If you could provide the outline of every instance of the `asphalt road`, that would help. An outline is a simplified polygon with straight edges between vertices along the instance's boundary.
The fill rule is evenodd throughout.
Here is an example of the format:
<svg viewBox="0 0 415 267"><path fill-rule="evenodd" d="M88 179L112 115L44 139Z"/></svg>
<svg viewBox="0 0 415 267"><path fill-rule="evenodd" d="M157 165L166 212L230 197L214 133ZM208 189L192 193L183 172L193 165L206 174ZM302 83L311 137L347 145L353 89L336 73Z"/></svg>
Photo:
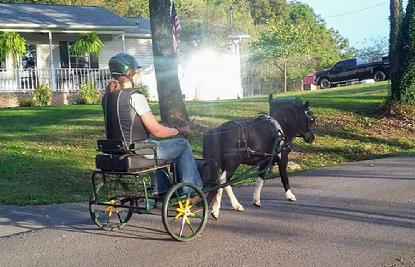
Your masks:
<svg viewBox="0 0 415 267"><path fill-rule="evenodd" d="M305 172L291 177L291 184L297 199L296 204L285 201L282 187L278 181L267 182L264 187L261 208L254 208L251 203L253 185L235 188L235 193L245 208L245 212L232 211L226 198L219 220L210 219L201 237L189 243L174 242L164 231L160 216L134 215L128 226L117 232L107 232L97 229L90 221L85 204L75 204L29 207L0 206L0 266L187 266L191 265L208 266L405 266L415 266L415 154L356 163Z"/></svg>

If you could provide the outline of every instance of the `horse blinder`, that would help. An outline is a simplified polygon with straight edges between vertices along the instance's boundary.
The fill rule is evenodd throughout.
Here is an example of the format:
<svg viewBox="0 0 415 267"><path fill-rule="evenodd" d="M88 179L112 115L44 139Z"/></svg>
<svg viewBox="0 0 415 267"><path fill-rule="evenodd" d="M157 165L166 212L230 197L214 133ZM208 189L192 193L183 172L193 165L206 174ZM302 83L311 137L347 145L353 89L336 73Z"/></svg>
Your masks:
<svg viewBox="0 0 415 267"><path fill-rule="evenodd" d="M316 119L315 117L310 110L306 110L305 113L306 120L307 126L307 132L305 133L303 137L305 142L307 143L311 143L313 142L315 138L314 133L313 133L311 128L314 123L315 123Z"/></svg>

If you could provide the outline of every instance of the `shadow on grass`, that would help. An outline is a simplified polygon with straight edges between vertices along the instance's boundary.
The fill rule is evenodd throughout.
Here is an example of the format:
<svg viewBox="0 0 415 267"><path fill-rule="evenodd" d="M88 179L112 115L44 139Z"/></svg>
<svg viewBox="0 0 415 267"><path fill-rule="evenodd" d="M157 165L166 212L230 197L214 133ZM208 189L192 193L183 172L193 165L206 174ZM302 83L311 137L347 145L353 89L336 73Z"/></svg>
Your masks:
<svg viewBox="0 0 415 267"><path fill-rule="evenodd" d="M401 142L395 139L382 138L378 137L370 136L365 136L352 132L348 132L340 130L334 129L318 129L317 134L326 135L335 138L357 141L359 141L365 144L371 143L372 144L381 144L386 145L404 150L415 149L415 144L413 145L409 145L411 144ZM312 147L309 148L312 149Z"/></svg>
<svg viewBox="0 0 415 267"><path fill-rule="evenodd" d="M77 106L55 106L32 108L28 108L6 109L0 110L0 131L7 133L19 131L24 132L31 132L37 128L56 125L59 126L63 125L68 127L85 125L85 121L89 126L95 126L102 125L103 120L102 112L99 105L81 106Z"/></svg>
<svg viewBox="0 0 415 267"><path fill-rule="evenodd" d="M1 143L26 142L30 145L30 142L36 142L40 144L72 145L93 144L91 141L104 134L104 128L102 114L100 106L94 105L89 106L53 106L49 107L9 109L0 110L0 131Z"/></svg>
<svg viewBox="0 0 415 267"><path fill-rule="evenodd" d="M88 166L89 155L83 155L75 158L72 152L63 150L58 153L47 151L36 154L36 150L28 150L23 152L19 151L9 151L3 152L0 156L0 204L14 204L25 205L29 204L33 205L68 202L85 201L91 192L91 184L90 177L92 170ZM91 155L91 163L94 159Z"/></svg>

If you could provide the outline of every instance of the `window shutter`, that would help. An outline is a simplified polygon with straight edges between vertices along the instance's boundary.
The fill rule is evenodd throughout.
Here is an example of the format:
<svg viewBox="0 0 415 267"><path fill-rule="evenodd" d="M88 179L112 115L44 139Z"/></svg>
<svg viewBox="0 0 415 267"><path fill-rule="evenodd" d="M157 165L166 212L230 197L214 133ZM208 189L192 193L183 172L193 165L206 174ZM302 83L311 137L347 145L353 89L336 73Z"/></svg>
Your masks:
<svg viewBox="0 0 415 267"><path fill-rule="evenodd" d="M99 68L99 64L98 57L97 55L91 55L90 58L90 68Z"/></svg>
<svg viewBox="0 0 415 267"><path fill-rule="evenodd" d="M61 68L69 68L69 48L68 41L61 41L59 42L60 60Z"/></svg>

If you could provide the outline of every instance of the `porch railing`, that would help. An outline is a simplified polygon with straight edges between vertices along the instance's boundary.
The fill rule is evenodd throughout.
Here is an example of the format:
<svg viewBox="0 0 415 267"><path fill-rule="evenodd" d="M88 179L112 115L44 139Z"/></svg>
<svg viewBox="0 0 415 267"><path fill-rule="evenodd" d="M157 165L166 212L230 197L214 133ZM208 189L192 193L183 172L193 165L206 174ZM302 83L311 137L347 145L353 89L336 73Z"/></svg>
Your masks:
<svg viewBox="0 0 415 267"><path fill-rule="evenodd" d="M81 84L88 82L93 82L98 90L104 90L107 83L111 78L110 73L108 69L71 68L60 68L52 70L50 69L40 69L34 68L32 69L0 69L0 92L8 92L31 91L41 84L49 84L52 89L56 91L75 91L79 90Z"/></svg>

